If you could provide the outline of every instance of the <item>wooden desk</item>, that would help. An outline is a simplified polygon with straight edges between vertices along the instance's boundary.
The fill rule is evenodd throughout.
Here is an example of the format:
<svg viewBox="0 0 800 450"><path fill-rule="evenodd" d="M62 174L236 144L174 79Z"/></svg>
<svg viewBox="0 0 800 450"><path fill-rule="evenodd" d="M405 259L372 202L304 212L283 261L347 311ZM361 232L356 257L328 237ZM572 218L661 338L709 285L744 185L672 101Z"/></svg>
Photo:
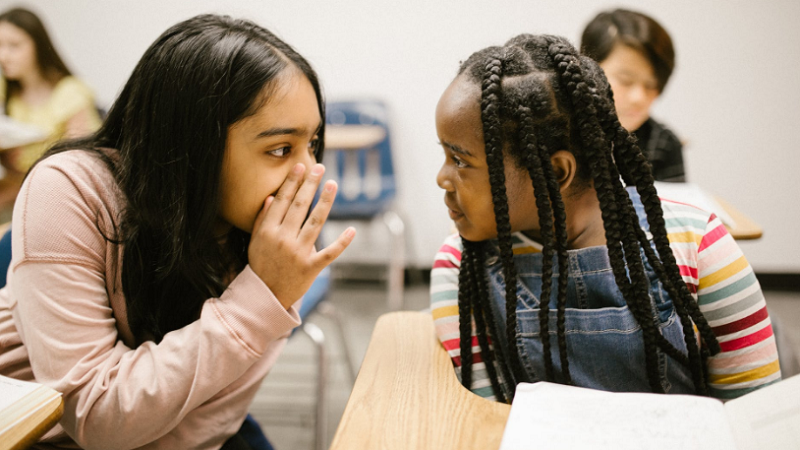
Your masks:
<svg viewBox="0 0 800 450"><path fill-rule="evenodd" d="M736 227L730 227L726 225L726 228L733 238L737 240L751 240L760 238L763 234L762 228L742 213L718 196L714 196L714 198L719 205L728 213L735 222Z"/></svg>
<svg viewBox="0 0 800 450"><path fill-rule="evenodd" d="M63 414L63 400L60 396L52 399L23 420L15 425L10 429L0 435L0 450L23 450L33 445L49 430L56 425ZM36 398L32 398L31 401L36 401Z"/></svg>
<svg viewBox="0 0 800 450"><path fill-rule="evenodd" d="M397 312L382 315L377 323L356 382L333 440L331 450L358 450L362 449L399 450L471 450L498 450L511 405L489 401L473 394L461 386L457 379L450 359L435 335L432 316L428 313L414 312Z"/></svg>

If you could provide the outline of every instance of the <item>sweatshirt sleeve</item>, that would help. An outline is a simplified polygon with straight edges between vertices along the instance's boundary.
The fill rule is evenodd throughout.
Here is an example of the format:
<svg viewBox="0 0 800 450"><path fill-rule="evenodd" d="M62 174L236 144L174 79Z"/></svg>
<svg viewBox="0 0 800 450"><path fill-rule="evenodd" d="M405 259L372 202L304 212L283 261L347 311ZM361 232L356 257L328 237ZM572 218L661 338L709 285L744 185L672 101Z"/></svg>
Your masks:
<svg viewBox="0 0 800 450"><path fill-rule="evenodd" d="M169 448L169 442L183 448L215 448L237 430L258 385L283 344L282 338L301 321L295 309L285 310L260 278L247 266L220 297L206 300L198 320L166 335L160 343L146 342L133 350L122 342L108 292L106 241L97 229L104 216L103 192L93 187L91 167L75 168L73 160L53 157L48 164L39 164L29 176L15 211L12 271L9 284L15 304L14 315L37 381L63 393L66 408L59 425L83 448Z"/></svg>

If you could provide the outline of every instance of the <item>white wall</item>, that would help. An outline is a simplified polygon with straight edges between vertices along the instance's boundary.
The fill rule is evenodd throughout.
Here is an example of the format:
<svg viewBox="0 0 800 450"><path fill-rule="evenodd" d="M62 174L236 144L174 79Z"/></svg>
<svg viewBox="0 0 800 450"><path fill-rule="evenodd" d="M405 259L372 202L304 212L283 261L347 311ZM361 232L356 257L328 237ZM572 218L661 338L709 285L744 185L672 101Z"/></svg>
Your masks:
<svg viewBox="0 0 800 450"><path fill-rule="evenodd" d="M400 205L409 218L415 265L426 266L451 226L434 177L444 157L437 144L433 118L436 101L462 61L479 48L500 43L521 32L560 34L577 41L583 25L601 9L625 5L650 13L663 23L675 40L679 65L654 115L669 124L687 143L686 156L689 179L722 196L765 228L763 239L741 245L756 270L764 272L800 272L800 242L793 231L800 222L800 212L795 197L800 191L800 155L792 134L800 124L800 28L800 2L790 1L695 0L619 2L576 0L571 2L530 0L511 1L449 0L430 1L412 0L260 1L254 0L204 1L138 0L134 2L87 0L28 0L23 3L41 14L66 62L95 89L102 104L110 104L146 47L167 27L180 20L201 12L216 12L249 18L272 30L305 55L320 74L328 99L375 96L385 99L393 111L396 160L400 177ZM349 253L351 258L361 258L385 235L363 232ZM0 0L0 11L21 2Z"/></svg>

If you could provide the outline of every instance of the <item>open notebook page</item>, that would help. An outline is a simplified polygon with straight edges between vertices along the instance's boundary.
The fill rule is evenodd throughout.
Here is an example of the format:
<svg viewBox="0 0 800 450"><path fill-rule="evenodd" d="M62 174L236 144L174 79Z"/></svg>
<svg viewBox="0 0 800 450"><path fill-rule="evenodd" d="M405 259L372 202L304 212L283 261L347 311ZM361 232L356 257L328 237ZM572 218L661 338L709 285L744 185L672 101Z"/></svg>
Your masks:
<svg viewBox="0 0 800 450"><path fill-rule="evenodd" d="M715 399L684 395L665 395L641 393L612 393L544 382L534 384L522 383L518 386L501 444L500 450L569 450L582 448L598 450L653 450L660 449L705 450L709 449L732 450L736 448L722 402Z"/></svg>
<svg viewBox="0 0 800 450"><path fill-rule="evenodd" d="M728 420L733 430L740 450L753 450L768 449L775 450L800 448L800 374L790 378L725 403L725 408L728 413Z"/></svg>

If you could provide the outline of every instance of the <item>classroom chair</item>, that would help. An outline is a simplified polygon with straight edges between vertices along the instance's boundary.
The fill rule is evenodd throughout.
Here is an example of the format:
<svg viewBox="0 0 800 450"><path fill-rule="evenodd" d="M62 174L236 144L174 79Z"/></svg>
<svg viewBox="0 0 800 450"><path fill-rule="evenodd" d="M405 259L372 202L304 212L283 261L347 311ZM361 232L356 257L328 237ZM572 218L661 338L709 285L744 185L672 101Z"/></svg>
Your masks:
<svg viewBox="0 0 800 450"><path fill-rule="evenodd" d="M375 100L329 102L326 107L325 155L324 162L327 168L326 176L337 181L340 187L338 195L330 213L329 221L359 221L370 222L375 219L380 219L387 229L391 237L391 249L388 253L388 283L387 301L391 310L402 309L406 244L406 226L397 211L395 199L397 186L393 160L387 108L383 102Z"/></svg>
<svg viewBox="0 0 800 450"><path fill-rule="evenodd" d="M313 313L318 313L328 318L337 330L341 345L347 373L351 384L355 382L356 370L346 338L341 319L337 311L327 299L330 291L331 280L330 267L326 267L317 277L303 298L301 306L298 312L303 322L293 333L298 331L307 336L312 342L316 351L317 368L314 404L315 427L314 450L322 450L326 449L327 423L327 407L329 374L328 355L326 348L326 337L322 330L314 323L307 318Z"/></svg>

